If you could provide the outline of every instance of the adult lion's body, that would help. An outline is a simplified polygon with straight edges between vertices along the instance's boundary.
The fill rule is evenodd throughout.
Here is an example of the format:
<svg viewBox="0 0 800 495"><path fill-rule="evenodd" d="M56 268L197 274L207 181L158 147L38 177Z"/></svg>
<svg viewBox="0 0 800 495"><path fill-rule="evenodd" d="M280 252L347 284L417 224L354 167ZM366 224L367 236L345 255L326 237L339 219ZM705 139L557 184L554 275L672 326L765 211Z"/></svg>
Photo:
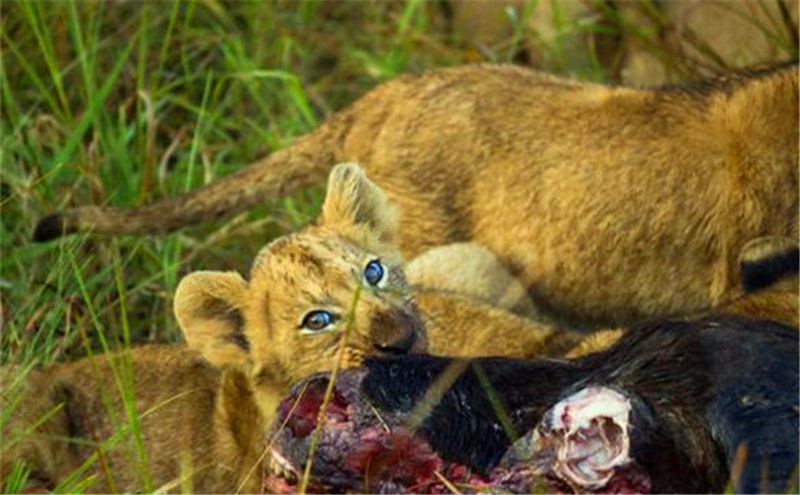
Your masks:
<svg viewBox="0 0 800 495"><path fill-rule="evenodd" d="M615 325L645 317L703 308L735 295L739 285L737 256L747 240L766 235L798 237L798 81L796 65L684 87L652 89L615 88L566 80L510 66L472 66L432 71L419 76L405 76L378 87L306 137L235 174L188 194L134 210L79 208L44 220L36 231L39 240L87 228L102 232L140 233L169 230L242 209L305 184L321 180L336 161L357 161L400 209L400 244L405 257L412 257L432 246L471 239L485 245L516 271L539 307L562 321L575 325Z"/></svg>

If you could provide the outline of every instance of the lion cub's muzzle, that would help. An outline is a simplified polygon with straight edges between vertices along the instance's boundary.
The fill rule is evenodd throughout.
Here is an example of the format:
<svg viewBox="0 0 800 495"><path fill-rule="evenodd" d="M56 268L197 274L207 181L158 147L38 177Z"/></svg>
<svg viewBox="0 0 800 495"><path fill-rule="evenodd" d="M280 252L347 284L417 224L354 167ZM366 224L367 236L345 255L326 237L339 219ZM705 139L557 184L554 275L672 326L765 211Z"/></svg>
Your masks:
<svg viewBox="0 0 800 495"><path fill-rule="evenodd" d="M425 327L417 314L397 309L378 313L373 316L370 323L371 327L372 343L374 349L380 353L389 354L405 354L421 350L420 347L424 347L422 336Z"/></svg>

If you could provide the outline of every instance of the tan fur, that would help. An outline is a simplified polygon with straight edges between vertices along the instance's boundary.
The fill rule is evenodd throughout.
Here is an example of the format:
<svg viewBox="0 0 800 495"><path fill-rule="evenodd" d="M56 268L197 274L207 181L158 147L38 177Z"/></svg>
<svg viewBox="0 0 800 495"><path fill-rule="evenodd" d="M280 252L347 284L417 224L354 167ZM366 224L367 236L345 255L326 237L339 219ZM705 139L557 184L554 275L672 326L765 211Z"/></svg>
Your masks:
<svg viewBox="0 0 800 495"><path fill-rule="evenodd" d="M800 293L797 276L784 279L765 289L739 297L720 308L720 312L749 316L754 316L780 322L800 330Z"/></svg>
<svg viewBox="0 0 800 495"><path fill-rule="evenodd" d="M732 314L776 321L800 330L800 291L798 287L798 280L796 276L784 279L765 289L742 295L715 308L712 312L719 314ZM606 329L594 331L581 340L563 355L567 358L576 358L604 350L611 346L624 334L625 329ZM695 318L707 316L710 311L704 311L686 317Z"/></svg>
<svg viewBox="0 0 800 495"><path fill-rule="evenodd" d="M766 288L749 292L724 302L712 309L684 315L677 317L695 318L706 317L709 313L732 314L776 321L800 330L800 283L796 271L788 269ZM754 239L746 244L739 256L740 263L756 263L780 254L797 252L797 240L790 238L769 236ZM568 358L574 358L606 349L618 340L624 333L624 329L608 329L594 332L583 339L564 355Z"/></svg>
<svg viewBox="0 0 800 495"><path fill-rule="evenodd" d="M539 321L543 319L524 287L509 271L496 256L487 249L474 243L457 243L431 248L407 263L405 267L406 276L412 289L446 291L478 300Z"/></svg>
<svg viewBox="0 0 800 495"><path fill-rule="evenodd" d="M229 459L212 460L208 453L216 448L218 442L225 442L224 431L215 430L209 423L218 402L219 373L192 351L180 346L147 346L111 357L88 358L72 363L57 365L30 373L21 390L3 389L3 409L13 408L12 420L4 425L0 476L6 477L15 459L23 459L32 470L31 483L50 490L81 466L91 455L101 452L102 456L78 480L94 475L98 479L88 487L91 492L102 492L142 490L148 475L138 470L142 458L136 448L136 440L130 432L131 419L124 412L122 395L116 377L134 392L131 402L136 408L136 416L142 436L145 456L153 489L175 480L181 474L180 458L186 459L185 467L196 471L190 485L197 489L207 486L206 482L235 467L228 464ZM229 492L235 489L234 484L212 485L214 491ZM119 435L119 441L110 440L119 431L128 431Z"/></svg>
<svg viewBox="0 0 800 495"><path fill-rule="evenodd" d="M220 372L193 350L178 345L149 345L123 352L56 365L29 374L22 387L3 391L2 407L13 407L13 417L4 425L0 464L0 476L4 480L17 460L23 460L31 471L27 492L51 490L85 467L66 490L88 480L84 491L89 493L138 492L146 488L175 493L258 493L262 491L262 456L269 441L266 433L269 427L256 403L251 383L244 374L236 370ZM127 414L124 396L133 407L132 415ZM134 431L141 432L142 451L138 447L139 443Z"/></svg>
<svg viewBox="0 0 800 495"><path fill-rule="evenodd" d="M738 252L752 238L770 235L796 237L798 221L798 79L796 66L679 88L656 89L615 88L563 79L515 67L482 65L434 70L419 76L404 76L383 84L304 138L232 175L184 195L137 209L84 207L44 221L36 232L39 239L81 230L111 233L164 232L259 204L298 187L321 180L334 162L357 160L399 209L399 246L408 259L436 245L473 240L493 251L520 279L539 308L569 326L615 326L645 318L708 307L735 296L738 290Z"/></svg>
<svg viewBox="0 0 800 495"><path fill-rule="evenodd" d="M429 354L462 357L497 356L521 358L544 357L562 357L574 347L579 346L586 335L550 324L531 320L485 302L447 292L432 290L413 291L415 299L428 328Z"/></svg>
<svg viewBox="0 0 800 495"><path fill-rule="evenodd" d="M585 337L581 342L566 353L564 357L571 359L580 357L607 349L617 341L624 333L624 329L605 329L593 332Z"/></svg>

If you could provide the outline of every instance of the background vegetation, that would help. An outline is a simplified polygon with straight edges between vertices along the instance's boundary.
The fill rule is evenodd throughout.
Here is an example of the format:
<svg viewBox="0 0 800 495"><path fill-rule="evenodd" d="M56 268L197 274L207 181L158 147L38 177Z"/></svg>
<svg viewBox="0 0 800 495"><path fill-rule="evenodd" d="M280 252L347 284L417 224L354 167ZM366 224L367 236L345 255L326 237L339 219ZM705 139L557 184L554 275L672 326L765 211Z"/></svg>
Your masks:
<svg viewBox="0 0 800 495"><path fill-rule="evenodd" d="M545 36L531 21L542 15L537 1L517 2L515 8L500 8L501 35L487 41L460 24L458 6L450 2L391 2L263 1L97 2L68 0L59 2L1 2L0 147L0 364L37 365L144 342L173 342L180 338L171 310L171 296L182 274L204 268L246 271L254 253L270 239L300 227L314 217L323 192L318 186L234 218L156 238L95 238L77 236L46 244L29 242L37 218L69 206L87 204L135 205L182 192L226 174L289 142L382 81L404 72L474 62L526 64L595 81L614 82L622 78L625 46L640 46L669 67L671 79L688 79L726 70L730 64L695 34L695 50L675 50L669 39L675 28L653 1L640 2L623 12L610 2L591 0L580 2L589 15L571 16L557 3L537 25L549 27ZM758 30L767 34L779 60L797 58L797 32L784 11L764 8L765 2L739 2Z"/></svg>

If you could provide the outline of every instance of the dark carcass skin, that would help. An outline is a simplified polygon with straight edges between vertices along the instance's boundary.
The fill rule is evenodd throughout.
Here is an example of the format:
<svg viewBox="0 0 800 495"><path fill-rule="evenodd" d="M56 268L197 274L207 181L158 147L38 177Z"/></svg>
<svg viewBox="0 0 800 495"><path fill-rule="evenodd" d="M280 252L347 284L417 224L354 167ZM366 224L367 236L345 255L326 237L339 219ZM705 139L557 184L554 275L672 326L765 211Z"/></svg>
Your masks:
<svg viewBox="0 0 800 495"><path fill-rule="evenodd" d="M318 375L295 387L283 404L272 447L272 472L264 489L287 492L297 489L316 437L307 491L352 492L540 492L646 493L651 492L720 492L731 484L736 492L785 492L797 488L798 444L798 332L777 323L743 317L711 316L695 320L662 321L633 329L611 349L574 361L485 358L464 361L424 356L407 356L367 360L365 367L338 373L321 424L317 420L329 378ZM452 382L441 385L448 371L457 370Z"/></svg>

